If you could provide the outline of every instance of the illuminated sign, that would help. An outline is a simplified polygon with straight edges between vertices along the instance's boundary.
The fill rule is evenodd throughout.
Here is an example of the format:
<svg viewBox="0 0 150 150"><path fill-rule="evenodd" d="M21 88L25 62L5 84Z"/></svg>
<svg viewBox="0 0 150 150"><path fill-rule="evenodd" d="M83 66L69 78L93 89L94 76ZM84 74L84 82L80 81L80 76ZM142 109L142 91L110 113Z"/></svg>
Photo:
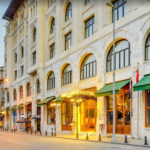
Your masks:
<svg viewBox="0 0 150 150"><path fill-rule="evenodd" d="M69 97L67 98L71 97L75 95L83 95L90 96L94 96L94 92L85 90L86 91L81 90L77 90L75 91L69 92L61 94L61 96L62 98L67 97Z"/></svg>

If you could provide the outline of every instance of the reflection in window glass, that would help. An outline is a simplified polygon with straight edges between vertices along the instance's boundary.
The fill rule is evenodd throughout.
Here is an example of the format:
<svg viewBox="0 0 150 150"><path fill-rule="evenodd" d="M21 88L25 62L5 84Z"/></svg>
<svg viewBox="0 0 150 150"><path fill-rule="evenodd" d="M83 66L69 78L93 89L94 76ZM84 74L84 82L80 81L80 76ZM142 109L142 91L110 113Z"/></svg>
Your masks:
<svg viewBox="0 0 150 150"><path fill-rule="evenodd" d="M116 56L116 69L119 69L119 53L117 53Z"/></svg>
<svg viewBox="0 0 150 150"><path fill-rule="evenodd" d="M85 38L87 38L91 36L92 34L93 36L94 28L94 15L93 17L86 21L85 24Z"/></svg>
<svg viewBox="0 0 150 150"><path fill-rule="evenodd" d="M67 65L66 66L63 71L62 74L62 86L65 85L72 83L72 68L69 64Z"/></svg>
<svg viewBox="0 0 150 150"><path fill-rule="evenodd" d="M85 0L85 5L86 5L92 0Z"/></svg>
<svg viewBox="0 0 150 150"><path fill-rule="evenodd" d="M150 33L146 41L146 45L145 50L146 51L145 54L146 52L145 56L146 55L145 59L147 60L145 61L150 60Z"/></svg>
<svg viewBox="0 0 150 150"><path fill-rule="evenodd" d="M130 47L129 42L125 40L120 40L122 41L118 41L115 46L115 56L116 54L115 69L125 68L124 67L130 66ZM107 72L112 71L113 69L113 47L112 47L109 52L107 56Z"/></svg>
<svg viewBox="0 0 150 150"><path fill-rule="evenodd" d="M55 88L55 76L54 72L51 72L48 77L47 84L47 90L50 90Z"/></svg>
<svg viewBox="0 0 150 150"><path fill-rule="evenodd" d="M71 46L71 32L65 36L65 50L69 49Z"/></svg>
<svg viewBox="0 0 150 150"><path fill-rule="evenodd" d="M124 66L124 52L123 50L120 54L121 63L119 64L121 65L120 68L123 68Z"/></svg>
<svg viewBox="0 0 150 150"><path fill-rule="evenodd" d="M89 54L91 55L86 56L82 63L80 72L81 74L80 78L81 76L81 80L92 77L96 76L96 60L94 56L95 55Z"/></svg>
<svg viewBox="0 0 150 150"><path fill-rule="evenodd" d="M126 15L127 5L127 0L115 0L113 3L113 5L116 7L112 10L114 11L115 8L115 21L119 20L120 19Z"/></svg>
<svg viewBox="0 0 150 150"><path fill-rule="evenodd" d="M129 59L128 54L129 56L129 50L125 50L125 67L129 66Z"/></svg>
<svg viewBox="0 0 150 150"><path fill-rule="evenodd" d="M130 110L126 110L125 113L125 125L130 125Z"/></svg>
<svg viewBox="0 0 150 150"><path fill-rule="evenodd" d="M147 109L147 125L150 125L150 109Z"/></svg>
<svg viewBox="0 0 150 150"><path fill-rule="evenodd" d="M123 6L121 6L120 8L119 6L119 10L118 14L119 12L119 16L118 20L122 18L123 14L122 15Z"/></svg>
<svg viewBox="0 0 150 150"><path fill-rule="evenodd" d="M65 17L65 21L69 20L72 16L72 4L70 2L67 7Z"/></svg>
<svg viewBox="0 0 150 150"><path fill-rule="evenodd" d="M108 112L108 125L113 125L113 112Z"/></svg>
<svg viewBox="0 0 150 150"><path fill-rule="evenodd" d="M108 99L108 110L113 110L113 98L109 96Z"/></svg>

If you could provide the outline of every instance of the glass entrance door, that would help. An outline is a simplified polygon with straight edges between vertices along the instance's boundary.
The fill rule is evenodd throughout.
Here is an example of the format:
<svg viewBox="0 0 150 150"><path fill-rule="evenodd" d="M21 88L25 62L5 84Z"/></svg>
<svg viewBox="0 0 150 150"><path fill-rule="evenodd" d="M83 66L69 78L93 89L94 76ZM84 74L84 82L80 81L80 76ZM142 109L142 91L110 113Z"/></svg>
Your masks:
<svg viewBox="0 0 150 150"><path fill-rule="evenodd" d="M115 108L116 116L116 134L130 134L131 130L130 132L130 99L128 99L128 94L119 94L121 95L116 95L116 110ZM112 96L108 96L107 99L107 133L112 133L113 123L113 100Z"/></svg>
<svg viewBox="0 0 150 150"><path fill-rule="evenodd" d="M96 104L95 100L87 100L84 102L82 102L81 107L81 131L84 131L95 132L96 128Z"/></svg>
<svg viewBox="0 0 150 150"><path fill-rule="evenodd" d="M117 95L116 98L116 133L121 134L123 134L123 95Z"/></svg>
<svg viewBox="0 0 150 150"><path fill-rule="evenodd" d="M72 123L73 119L73 103L69 102L63 102L62 105L62 130L66 130L71 131L72 130L72 126L70 124Z"/></svg>

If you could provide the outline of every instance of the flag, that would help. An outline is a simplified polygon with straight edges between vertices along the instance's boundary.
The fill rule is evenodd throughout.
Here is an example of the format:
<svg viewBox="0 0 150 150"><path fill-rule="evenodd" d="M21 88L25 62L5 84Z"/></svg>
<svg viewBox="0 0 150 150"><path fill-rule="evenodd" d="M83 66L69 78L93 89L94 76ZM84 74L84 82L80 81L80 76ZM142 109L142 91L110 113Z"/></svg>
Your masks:
<svg viewBox="0 0 150 150"><path fill-rule="evenodd" d="M139 72L137 68L137 70L136 73L137 71L136 78L136 84L139 80Z"/></svg>

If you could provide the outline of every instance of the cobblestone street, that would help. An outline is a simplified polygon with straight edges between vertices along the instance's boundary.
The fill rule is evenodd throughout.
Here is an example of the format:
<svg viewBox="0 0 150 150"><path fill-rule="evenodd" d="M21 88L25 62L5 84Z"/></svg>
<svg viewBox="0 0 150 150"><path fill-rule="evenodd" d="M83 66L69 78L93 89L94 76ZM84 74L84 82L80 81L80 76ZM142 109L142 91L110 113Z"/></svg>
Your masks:
<svg viewBox="0 0 150 150"><path fill-rule="evenodd" d="M94 142L85 141L75 140L65 139L61 138L49 137L33 135L22 134L16 133L4 132L0 132L0 150L50 150L48 149L55 150L96 150L141 150L148 149L143 147L130 146L106 143Z"/></svg>

